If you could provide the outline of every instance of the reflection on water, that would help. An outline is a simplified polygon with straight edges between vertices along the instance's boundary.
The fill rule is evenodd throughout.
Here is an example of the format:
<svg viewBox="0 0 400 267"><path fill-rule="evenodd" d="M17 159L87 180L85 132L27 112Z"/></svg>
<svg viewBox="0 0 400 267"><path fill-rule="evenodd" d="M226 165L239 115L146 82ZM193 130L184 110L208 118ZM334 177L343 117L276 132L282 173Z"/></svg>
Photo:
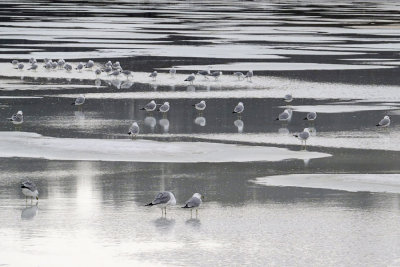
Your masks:
<svg viewBox="0 0 400 267"><path fill-rule="evenodd" d="M159 233L167 233L171 231L174 228L175 224L175 219L169 219L165 217L161 217L153 221L154 224L157 230L161 232Z"/></svg>
<svg viewBox="0 0 400 267"><path fill-rule="evenodd" d="M288 128L284 127L282 127L278 129L278 133L282 135L289 135L289 133L290 133Z"/></svg>
<svg viewBox="0 0 400 267"><path fill-rule="evenodd" d="M161 119L159 120L159 124L162 128L163 133L167 133L169 132L169 128L170 124L168 119L164 118L165 119Z"/></svg>
<svg viewBox="0 0 400 267"><path fill-rule="evenodd" d="M95 81L95 85L97 89L98 88L101 86L101 79L97 78Z"/></svg>
<svg viewBox="0 0 400 267"><path fill-rule="evenodd" d="M196 117L194 121L194 123L198 125L203 127L206 126L206 118L201 116L202 117Z"/></svg>
<svg viewBox="0 0 400 267"><path fill-rule="evenodd" d="M189 92L195 92L196 90L195 86L193 85L188 85L186 91Z"/></svg>
<svg viewBox="0 0 400 267"><path fill-rule="evenodd" d="M244 122L240 119L238 119L234 121L234 124L237 128L238 133L242 133L244 128Z"/></svg>
<svg viewBox="0 0 400 267"><path fill-rule="evenodd" d="M144 124L149 127L150 127L152 133L154 133L154 131L156 124L156 120L155 118L151 116L147 116L144 120Z"/></svg>
<svg viewBox="0 0 400 267"><path fill-rule="evenodd" d="M187 220L186 220L185 224L192 227L197 228L199 228L201 226L201 222L200 219L196 218L191 218Z"/></svg>
<svg viewBox="0 0 400 267"><path fill-rule="evenodd" d="M30 220L34 218L37 215L38 211L38 204L36 204L36 205L24 208L21 212L21 219L26 220Z"/></svg>

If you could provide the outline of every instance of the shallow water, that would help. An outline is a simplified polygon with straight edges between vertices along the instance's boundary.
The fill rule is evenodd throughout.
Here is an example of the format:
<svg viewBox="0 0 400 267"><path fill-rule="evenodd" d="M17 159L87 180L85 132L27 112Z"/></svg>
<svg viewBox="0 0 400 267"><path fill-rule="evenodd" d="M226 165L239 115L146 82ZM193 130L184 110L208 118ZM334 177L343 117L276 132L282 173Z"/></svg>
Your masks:
<svg viewBox="0 0 400 267"><path fill-rule="evenodd" d="M0 1L0 8L0 149L0 266L60 266L205 265L350 266L400 266L400 247L399 164L398 111L400 99L398 84L399 4L395 1L379 1L314 3L286 1L261 2L221 1L164 2L160 1L114 2L90 1L77 4L64 2L17 2ZM98 81L92 71L15 71L9 63L14 58L26 60L31 57L63 58L74 64L92 57L98 65L108 60L119 60L124 68L136 71L129 84L124 78L113 79L103 74ZM161 190L171 190L176 196L179 205L168 210L166 218L162 218L160 209L144 206ZM207 81L197 77L193 87L182 81L188 74L208 66L225 71L219 81ZM18 185L24 179L31 179L38 185L40 196L38 204L26 202ZM205 194L205 201L197 216L179 208L195 192ZM171 109L167 115L139 111L153 97L159 103L170 101ZM301 151L300 144L292 135L306 127L313 129L306 151ZM237 69L244 72L253 67L256 76L252 82L237 81L230 74ZM128 140L127 131L133 120L139 121L142 138L151 141ZM288 123L276 122L275 117L286 108L293 108L293 119ZM23 109L25 122L16 127L4 119ZM376 129L375 125L385 114L391 114L393 124L388 130ZM149 143L156 148L140 158L130 146L137 148ZM81 108L72 106L73 99L81 93L87 94L87 101ZM239 100L245 103L245 111L240 117L230 113ZM202 113L195 111L191 105L203 99L207 100L207 109ZM313 123L303 120L307 111L318 111L318 119ZM204 151L218 151L230 160L208 158ZM178 66L178 74L174 80L164 74L171 65ZM156 83L146 76L154 68L161 72ZM293 93L294 101L287 105L281 98L287 93ZM175 151L185 152L169 157Z"/></svg>

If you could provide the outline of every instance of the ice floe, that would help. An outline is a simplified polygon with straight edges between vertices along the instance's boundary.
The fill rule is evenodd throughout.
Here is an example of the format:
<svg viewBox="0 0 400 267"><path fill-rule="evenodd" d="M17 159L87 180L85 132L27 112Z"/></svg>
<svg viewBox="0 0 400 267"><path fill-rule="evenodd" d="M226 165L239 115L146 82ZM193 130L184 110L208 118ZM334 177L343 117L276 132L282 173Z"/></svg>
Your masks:
<svg viewBox="0 0 400 267"><path fill-rule="evenodd" d="M400 193L400 174L343 174L338 173L334 174L298 174L280 175L257 178L252 181L257 184L268 186L296 187L329 189L334 190L341 190L353 192L357 192L361 191L372 192Z"/></svg>
<svg viewBox="0 0 400 267"><path fill-rule="evenodd" d="M16 157L39 158L54 160L77 160L100 161L123 161L146 162L238 162L265 161L279 161L289 159L307 159L314 158L329 157L330 155L325 153L301 151L293 151L283 148L260 146L254 146L201 142L165 142L146 140L114 139L95 139L61 138L46 137L35 133L17 132L0 132L0 157Z"/></svg>

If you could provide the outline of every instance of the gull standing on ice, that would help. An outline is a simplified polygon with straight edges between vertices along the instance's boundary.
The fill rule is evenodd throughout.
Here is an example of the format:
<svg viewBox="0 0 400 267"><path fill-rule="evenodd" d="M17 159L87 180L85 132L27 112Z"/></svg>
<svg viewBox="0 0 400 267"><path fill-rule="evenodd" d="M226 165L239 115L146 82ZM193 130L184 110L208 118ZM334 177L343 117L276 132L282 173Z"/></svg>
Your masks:
<svg viewBox="0 0 400 267"><path fill-rule="evenodd" d="M80 96L76 98L75 102L70 105L74 105L79 106L84 104L85 101L85 97L82 93Z"/></svg>
<svg viewBox="0 0 400 267"><path fill-rule="evenodd" d="M89 68L92 69L94 65L94 62L91 60L90 60L85 64L85 68Z"/></svg>
<svg viewBox="0 0 400 267"><path fill-rule="evenodd" d="M152 81L155 81L158 74L157 75L157 71L153 71L149 76L150 77L154 80Z"/></svg>
<svg viewBox="0 0 400 267"><path fill-rule="evenodd" d="M197 72L198 75L202 75L205 79L209 79L208 78L207 76L211 74L210 72L210 68L209 66L207 70L201 70Z"/></svg>
<svg viewBox="0 0 400 267"><path fill-rule="evenodd" d="M96 76L100 76L101 74L101 70L100 69L96 69L95 72Z"/></svg>
<svg viewBox="0 0 400 267"><path fill-rule="evenodd" d="M132 136L132 138L136 137L139 134L140 130L138 123L135 120L135 123L134 121L129 129L128 135Z"/></svg>
<svg viewBox="0 0 400 267"><path fill-rule="evenodd" d="M17 66L19 62L20 61L13 59L15 60L11 60L13 61L11 62L13 66Z"/></svg>
<svg viewBox="0 0 400 267"><path fill-rule="evenodd" d="M176 73L176 69L177 68L173 67L169 70L169 72L172 78L173 77L174 77Z"/></svg>
<svg viewBox="0 0 400 267"><path fill-rule="evenodd" d="M66 64L65 63L64 68L67 72L70 72L72 70L72 66L70 64Z"/></svg>
<svg viewBox="0 0 400 267"><path fill-rule="evenodd" d="M293 98L291 94L286 94L284 97L284 101L287 103L289 103L293 101Z"/></svg>
<svg viewBox="0 0 400 267"><path fill-rule="evenodd" d="M197 110L201 112L205 110L206 108L206 102L203 100L201 101L200 102L193 105L195 108Z"/></svg>
<svg viewBox="0 0 400 267"><path fill-rule="evenodd" d="M309 128L304 128L303 132L299 133L300 134L295 134L294 137L298 138L301 142L303 146L303 141L304 143L304 149L306 149L306 142L309 137L310 137L310 133Z"/></svg>
<svg viewBox="0 0 400 267"><path fill-rule="evenodd" d="M235 107L232 113L234 113L241 114L244 110L244 106L242 102L239 102Z"/></svg>
<svg viewBox="0 0 400 267"><path fill-rule="evenodd" d="M317 118L317 113L315 112L309 112L305 118L304 119L304 120L313 121Z"/></svg>
<svg viewBox="0 0 400 267"><path fill-rule="evenodd" d="M201 205L204 198L201 194L197 193L194 193L192 197L188 200L182 208L189 208L191 211L191 218L192 216L192 210L195 209L196 209L196 218L198 214L198 209Z"/></svg>
<svg viewBox="0 0 400 267"><path fill-rule="evenodd" d="M245 76L247 80L251 82L252 80L253 75L254 77L253 72L252 70L249 70L246 74Z"/></svg>
<svg viewBox="0 0 400 267"><path fill-rule="evenodd" d="M157 105L155 101L153 100L151 100L148 104L144 105L146 106L140 109L141 110L146 110L147 112L151 112L155 110Z"/></svg>
<svg viewBox="0 0 400 267"><path fill-rule="evenodd" d="M211 76L215 78L215 80L219 80L218 79L222 74L222 72L220 71L216 71L209 74L209 76Z"/></svg>
<svg viewBox="0 0 400 267"><path fill-rule="evenodd" d="M81 72L84 66L82 63L79 63L76 68L76 71L77 69L80 73Z"/></svg>
<svg viewBox="0 0 400 267"><path fill-rule="evenodd" d="M132 71L128 70L122 70L122 72L121 73L125 75L128 81L129 77L133 77Z"/></svg>
<svg viewBox="0 0 400 267"><path fill-rule="evenodd" d="M163 191L165 192L161 192L156 195L153 201L146 205L144 206L150 206L157 205L161 208L162 212L163 215L164 213L163 208L165 211L165 216L167 212L166 213L167 206L171 206L176 205L176 200L174 194L168 191Z"/></svg>
<svg viewBox="0 0 400 267"><path fill-rule="evenodd" d="M38 67L39 66L35 63L33 63L29 69L28 67L28 70L32 70L36 71Z"/></svg>
<svg viewBox="0 0 400 267"><path fill-rule="evenodd" d="M165 114L169 111L170 107L170 106L169 102L163 102L165 103L161 105L158 110L160 112L164 114L162 115L167 115Z"/></svg>
<svg viewBox="0 0 400 267"><path fill-rule="evenodd" d="M380 121L380 122L375 126L384 128L390 126L391 120L390 122L390 117L386 115L387 116L383 116L385 117L381 120Z"/></svg>
<svg viewBox="0 0 400 267"><path fill-rule="evenodd" d="M277 116L276 120L283 121L290 121L292 117L292 110L288 109L286 109L281 113L280 113L278 117Z"/></svg>
<svg viewBox="0 0 400 267"><path fill-rule="evenodd" d="M12 115L10 119L9 117L8 120L12 122L12 123L16 125L24 123L23 122L23 113L22 111L18 111L17 113Z"/></svg>
<svg viewBox="0 0 400 267"><path fill-rule="evenodd" d="M21 183L21 188L22 192L25 196L27 202L27 197L31 197L31 204L32 202L32 198L35 197L37 201L39 199L38 197L39 193L35 184L32 182L28 180Z"/></svg>
<svg viewBox="0 0 400 267"><path fill-rule="evenodd" d="M244 80L245 75L241 72L236 72L232 74L238 78L238 81L243 80Z"/></svg>
<svg viewBox="0 0 400 267"><path fill-rule="evenodd" d="M19 63L17 66L17 69L22 70L23 70L24 66L24 64L23 63Z"/></svg>
<svg viewBox="0 0 400 267"><path fill-rule="evenodd" d="M193 83L195 79L195 74L193 73L187 77L184 81L189 81L191 85L192 83L193 85Z"/></svg>

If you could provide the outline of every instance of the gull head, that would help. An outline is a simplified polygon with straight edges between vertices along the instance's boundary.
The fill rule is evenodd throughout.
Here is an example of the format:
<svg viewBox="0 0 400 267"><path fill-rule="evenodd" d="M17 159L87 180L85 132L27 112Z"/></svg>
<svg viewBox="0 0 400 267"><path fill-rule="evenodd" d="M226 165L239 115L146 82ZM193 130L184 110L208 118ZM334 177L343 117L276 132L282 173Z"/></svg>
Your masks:
<svg viewBox="0 0 400 267"><path fill-rule="evenodd" d="M242 105L243 107L243 103L241 102L239 102L238 105Z"/></svg>
<svg viewBox="0 0 400 267"><path fill-rule="evenodd" d="M202 195L198 193L194 193L193 196L194 197L198 198L199 199L204 199L204 195L203 197Z"/></svg>
<svg viewBox="0 0 400 267"><path fill-rule="evenodd" d="M383 117L385 118L383 119L389 119L391 118L387 115Z"/></svg>
<svg viewBox="0 0 400 267"><path fill-rule="evenodd" d="M304 130L302 131L310 133L310 129L308 128L304 128Z"/></svg>
<svg viewBox="0 0 400 267"><path fill-rule="evenodd" d="M22 111L18 111L17 114L22 115L23 115L23 112Z"/></svg>
<svg viewBox="0 0 400 267"><path fill-rule="evenodd" d="M202 104L205 104L205 101L203 100L199 102Z"/></svg>
<svg viewBox="0 0 400 267"><path fill-rule="evenodd" d="M164 102L164 105L169 105L169 102Z"/></svg>

